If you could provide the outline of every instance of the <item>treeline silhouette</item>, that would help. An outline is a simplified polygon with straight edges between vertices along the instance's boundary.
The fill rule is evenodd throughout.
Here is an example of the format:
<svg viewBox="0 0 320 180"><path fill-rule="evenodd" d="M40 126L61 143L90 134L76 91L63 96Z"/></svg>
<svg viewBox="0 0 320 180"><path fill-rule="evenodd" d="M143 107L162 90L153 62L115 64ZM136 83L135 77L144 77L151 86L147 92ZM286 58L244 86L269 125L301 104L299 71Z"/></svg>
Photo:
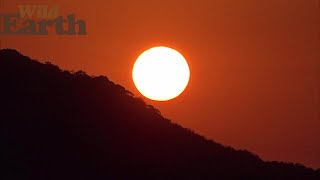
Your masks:
<svg viewBox="0 0 320 180"><path fill-rule="evenodd" d="M162 117L159 111L135 96L123 87L112 82L105 76L91 77L81 71L74 73L62 70L58 67L49 63L43 64L22 55L14 50L0 50L0 120L1 124L0 134L0 161L2 169L0 175L0 179L145 179L278 179L320 179L320 172L299 164L279 162L264 162L258 156L243 150L236 150L230 147L226 147L196 134L190 130L182 127L166 118Z"/></svg>

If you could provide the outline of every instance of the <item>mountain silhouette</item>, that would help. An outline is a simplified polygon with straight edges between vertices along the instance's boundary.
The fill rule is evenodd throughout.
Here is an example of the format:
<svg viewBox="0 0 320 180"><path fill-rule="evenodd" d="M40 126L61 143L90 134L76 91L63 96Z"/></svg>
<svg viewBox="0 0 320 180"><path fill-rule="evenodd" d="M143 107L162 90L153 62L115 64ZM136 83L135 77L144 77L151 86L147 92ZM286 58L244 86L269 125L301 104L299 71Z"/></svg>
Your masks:
<svg viewBox="0 0 320 180"><path fill-rule="evenodd" d="M0 129L0 164L2 168L0 179L99 179L268 179L272 180L279 179L320 179L320 171L311 169L299 164L279 162L265 162L256 155L244 150L236 150L207 139L163 117L159 111L135 96L123 87L112 82L105 76L92 77L81 71L74 73L62 70L58 67L49 63L43 64L22 55L15 50L6 49L0 51L0 120L1 124Z"/></svg>

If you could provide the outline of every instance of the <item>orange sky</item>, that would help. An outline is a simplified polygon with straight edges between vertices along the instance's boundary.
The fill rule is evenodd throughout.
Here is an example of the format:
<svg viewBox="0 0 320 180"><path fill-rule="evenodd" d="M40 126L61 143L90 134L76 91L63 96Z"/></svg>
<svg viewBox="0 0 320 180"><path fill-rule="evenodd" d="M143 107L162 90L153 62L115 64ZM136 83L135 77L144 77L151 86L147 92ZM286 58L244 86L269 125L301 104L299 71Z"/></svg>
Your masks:
<svg viewBox="0 0 320 180"><path fill-rule="evenodd" d="M31 57L43 61L50 61L67 70L83 70L92 75L106 75L113 81L124 86L138 96L141 96L134 87L131 76L131 70L135 60L144 50L157 45L169 46L181 52L187 58L191 72L190 83L185 92L178 98L168 102L160 102L146 101L161 110L163 115L186 127L193 129L198 133L223 144L242 149L247 149L258 154L265 160L274 160L298 162L320 169L320 25L319 0L271 0L267 1L245 0L157 0L112 0L102 1L94 0L82 2L78 0L58 1L29 0L27 4L54 4L59 5L60 16L75 13L78 18L86 21L88 36L56 36L51 30L48 36L0 36L4 47L14 48ZM17 6L22 1L16 0L1 0L5 2L0 13L12 13L18 11Z"/></svg>

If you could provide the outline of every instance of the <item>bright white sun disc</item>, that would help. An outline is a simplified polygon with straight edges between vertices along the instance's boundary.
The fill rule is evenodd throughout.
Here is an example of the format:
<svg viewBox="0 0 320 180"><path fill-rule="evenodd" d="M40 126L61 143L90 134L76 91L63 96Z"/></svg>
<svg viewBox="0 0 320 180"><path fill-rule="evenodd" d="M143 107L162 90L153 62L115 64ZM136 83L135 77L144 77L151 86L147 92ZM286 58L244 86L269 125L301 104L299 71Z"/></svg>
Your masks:
<svg viewBox="0 0 320 180"><path fill-rule="evenodd" d="M153 100L162 101L166 101L175 98L181 94L184 90L188 84L190 76L190 72L188 64L184 57L177 51L173 49L166 47L154 47L142 53L138 58L135 63L132 71L132 75L134 83L139 92L146 97Z"/></svg>

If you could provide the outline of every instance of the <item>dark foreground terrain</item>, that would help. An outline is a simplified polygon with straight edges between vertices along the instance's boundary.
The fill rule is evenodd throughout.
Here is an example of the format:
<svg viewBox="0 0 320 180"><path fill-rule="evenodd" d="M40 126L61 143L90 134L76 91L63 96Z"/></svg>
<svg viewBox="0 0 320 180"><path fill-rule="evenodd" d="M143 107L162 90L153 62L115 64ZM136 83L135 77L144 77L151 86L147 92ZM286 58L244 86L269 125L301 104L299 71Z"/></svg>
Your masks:
<svg viewBox="0 0 320 180"><path fill-rule="evenodd" d="M196 134L190 130L184 128L161 116L158 110L148 105L121 86L113 83L106 77L91 77L82 72L72 73L61 70L56 66L49 63L42 64L20 54L14 50L0 50L0 134L0 162L1 168L0 179L15 179L19 180L28 179L147 179L265 179L275 180L298 179L304 180L320 179L320 172L297 164L274 162L264 162L257 156L245 151L240 151L221 145Z"/></svg>

